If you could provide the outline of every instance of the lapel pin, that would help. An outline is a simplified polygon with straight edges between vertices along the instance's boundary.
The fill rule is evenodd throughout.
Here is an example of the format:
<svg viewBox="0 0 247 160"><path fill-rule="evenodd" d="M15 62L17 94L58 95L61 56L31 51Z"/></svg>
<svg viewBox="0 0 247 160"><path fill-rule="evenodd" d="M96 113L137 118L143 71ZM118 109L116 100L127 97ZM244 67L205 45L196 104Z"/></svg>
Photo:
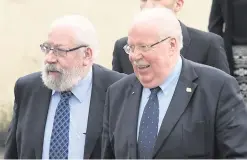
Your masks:
<svg viewBox="0 0 247 160"><path fill-rule="evenodd" d="M186 92L192 92L192 89L190 88L186 88Z"/></svg>
<svg viewBox="0 0 247 160"><path fill-rule="evenodd" d="M134 93L136 92L132 92L132 96Z"/></svg>

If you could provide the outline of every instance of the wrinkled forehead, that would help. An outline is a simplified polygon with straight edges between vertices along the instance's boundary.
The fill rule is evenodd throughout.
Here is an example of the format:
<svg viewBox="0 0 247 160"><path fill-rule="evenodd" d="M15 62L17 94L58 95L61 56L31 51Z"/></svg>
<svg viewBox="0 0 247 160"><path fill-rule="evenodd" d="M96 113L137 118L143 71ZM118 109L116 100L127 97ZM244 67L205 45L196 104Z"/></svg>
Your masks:
<svg viewBox="0 0 247 160"><path fill-rule="evenodd" d="M132 25L129 30L128 35L128 40L129 40L131 44L132 42L135 43L134 41L143 41L147 42L150 41L150 42L159 40L160 37L160 35L161 37L159 28L156 23L154 23L147 21L142 21L144 22L139 22Z"/></svg>
<svg viewBox="0 0 247 160"><path fill-rule="evenodd" d="M56 44L69 45L75 43L76 38L74 37L76 37L75 32L72 28L65 26L58 26L56 27L51 29L48 33L48 42L51 43Z"/></svg>

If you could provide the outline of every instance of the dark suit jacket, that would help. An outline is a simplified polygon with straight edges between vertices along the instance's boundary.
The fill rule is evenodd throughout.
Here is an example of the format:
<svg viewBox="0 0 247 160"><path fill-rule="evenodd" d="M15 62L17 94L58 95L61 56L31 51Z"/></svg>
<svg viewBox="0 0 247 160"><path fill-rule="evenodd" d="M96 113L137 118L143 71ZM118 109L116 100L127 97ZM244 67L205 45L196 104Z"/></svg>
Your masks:
<svg viewBox="0 0 247 160"><path fill-rule="evenodd" d="M202 31L187 27L182 23L180 23L182 28L183 40L183 48L181 51L181 55L187 59L203 64L204 64L218 68L226 72L226 73L230 73L226 55L222 38L216 34L208 33ZM129 74L133 73L133 69L128 56L123 49L123 48L127 43L127 36L116 41L114 48L113 55L112 65L112 69L121 73L124 73Z"/></svg>
<svg viewBox="0 0 247 160"><path fill-rule="evenodd" d="M242 98L237 81L229 75L219 70L209 66L203 65L184 59L183 60L182 70L174 94L159 131L154 149L153 158L161 159L170 158L182 159L193 158L247 158L247 142L246 138L247 132L247 110ZM129 158L133 159L137 158L137 125L139 109L142 91L142 86L133 73L117 82L108 88L106 99L103 127L102 158L117 158L122 159ZM192 92L186 92L186 88L191 88Z"/></svg>
<svg viewBox="0 0 247 160"><path fill-rule="evenodd" d="M21 78L16 82L15 89L15 97L14 112L13 119L10 126L9 133L6 143L6 147L5 158L8 159L42 159L42 154L44 133L47 115L52 91L43 85L40 72L34 73ZM92 92L89 112L88 121L85 144L84 155L84 159L95 158L100 158L101 150L101 139L103 116L103 111L105 100L105 96L107 89L110 85L118 80L124 76L124 74L120 74L107 69L101 66L95 64L93 67L93 73Z"/></svg>
<svg viewBox="0 0 247 160"><path fill-rule="evenodd" d="M230 68L231 72L234 68L234 65L232 51L232 45L247 45L247 29L246 31L247 25L247 1L245 0L213 0L212 4L211 9L208 28L210 32L212 32L221 36L224 38L225 47Z"/></svg>

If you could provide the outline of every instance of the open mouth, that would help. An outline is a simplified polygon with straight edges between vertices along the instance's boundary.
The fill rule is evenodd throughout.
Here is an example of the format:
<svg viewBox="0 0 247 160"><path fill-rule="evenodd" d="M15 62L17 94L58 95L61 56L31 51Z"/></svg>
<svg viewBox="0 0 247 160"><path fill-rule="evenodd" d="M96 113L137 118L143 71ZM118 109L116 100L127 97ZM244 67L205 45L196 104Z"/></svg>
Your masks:
<svg viewBox="0 0 247 160"><path fill-rule="evenodd" d="M59 74L61 72L54 70L48 70L47 73L50 74Z"/></svg>
<svg viewBox="0 0 247 160"><path fill-rule="evenodd" d="M151 66L149 65L140 65L139 64L138 69L145 69Z"/></svg>
<svg viewBox="0 0 247 160"><path fill-rule="evenodd" d="M47 71L50 72L54 72L57 73L55 72L59 73L59 71Z"/></svg>

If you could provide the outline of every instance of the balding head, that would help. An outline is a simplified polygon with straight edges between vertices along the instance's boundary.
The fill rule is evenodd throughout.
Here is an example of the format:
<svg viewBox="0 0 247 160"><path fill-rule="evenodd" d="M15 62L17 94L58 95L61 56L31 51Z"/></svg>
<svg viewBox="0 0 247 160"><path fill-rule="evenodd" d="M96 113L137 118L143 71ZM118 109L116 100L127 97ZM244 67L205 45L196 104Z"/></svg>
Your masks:
<svg viewBox="0 0 247 160"><path fill-rule="evenodd" d="M153 8L151 9L145 9L139 13L135 16L132 24L129 30L128 39L128 44L125 48L126 52L129 54L129 58L133 66L134 71L139 79L143 86L147 88L151 88L156 87L163 83L172 70L176 64L180 55L180 50L183 46L182 41L182 34L180 24L175 15L170 9L162 8Z"/></svg>
<svg viewBox="0 0 247 160"><path fill-rule="evenodd" d="M93 57L94 59L97 55L99 51L98 37L97 36L96 31L93 25L86 17L79 15L65 15L67 16L60 17L53 21L50 27L50 33L57 30L66 30L65 34L71 34L72 37L77 45L79 45L83 44L87 45L92 49L93 53Z"/></svg>
<svg viewBox="0 0 247 160"><path fill-rule="evenodd" d="M176 38L178 42L179 48L180 50L183 46L183 40L181 27L179 22L175 15L170 9L164 8L148 8L144 9L135 16L133 21L132 24L131 28L137 27L142 28L146 28L151 32L157 33L159 37L171 36Z"/></svg>

